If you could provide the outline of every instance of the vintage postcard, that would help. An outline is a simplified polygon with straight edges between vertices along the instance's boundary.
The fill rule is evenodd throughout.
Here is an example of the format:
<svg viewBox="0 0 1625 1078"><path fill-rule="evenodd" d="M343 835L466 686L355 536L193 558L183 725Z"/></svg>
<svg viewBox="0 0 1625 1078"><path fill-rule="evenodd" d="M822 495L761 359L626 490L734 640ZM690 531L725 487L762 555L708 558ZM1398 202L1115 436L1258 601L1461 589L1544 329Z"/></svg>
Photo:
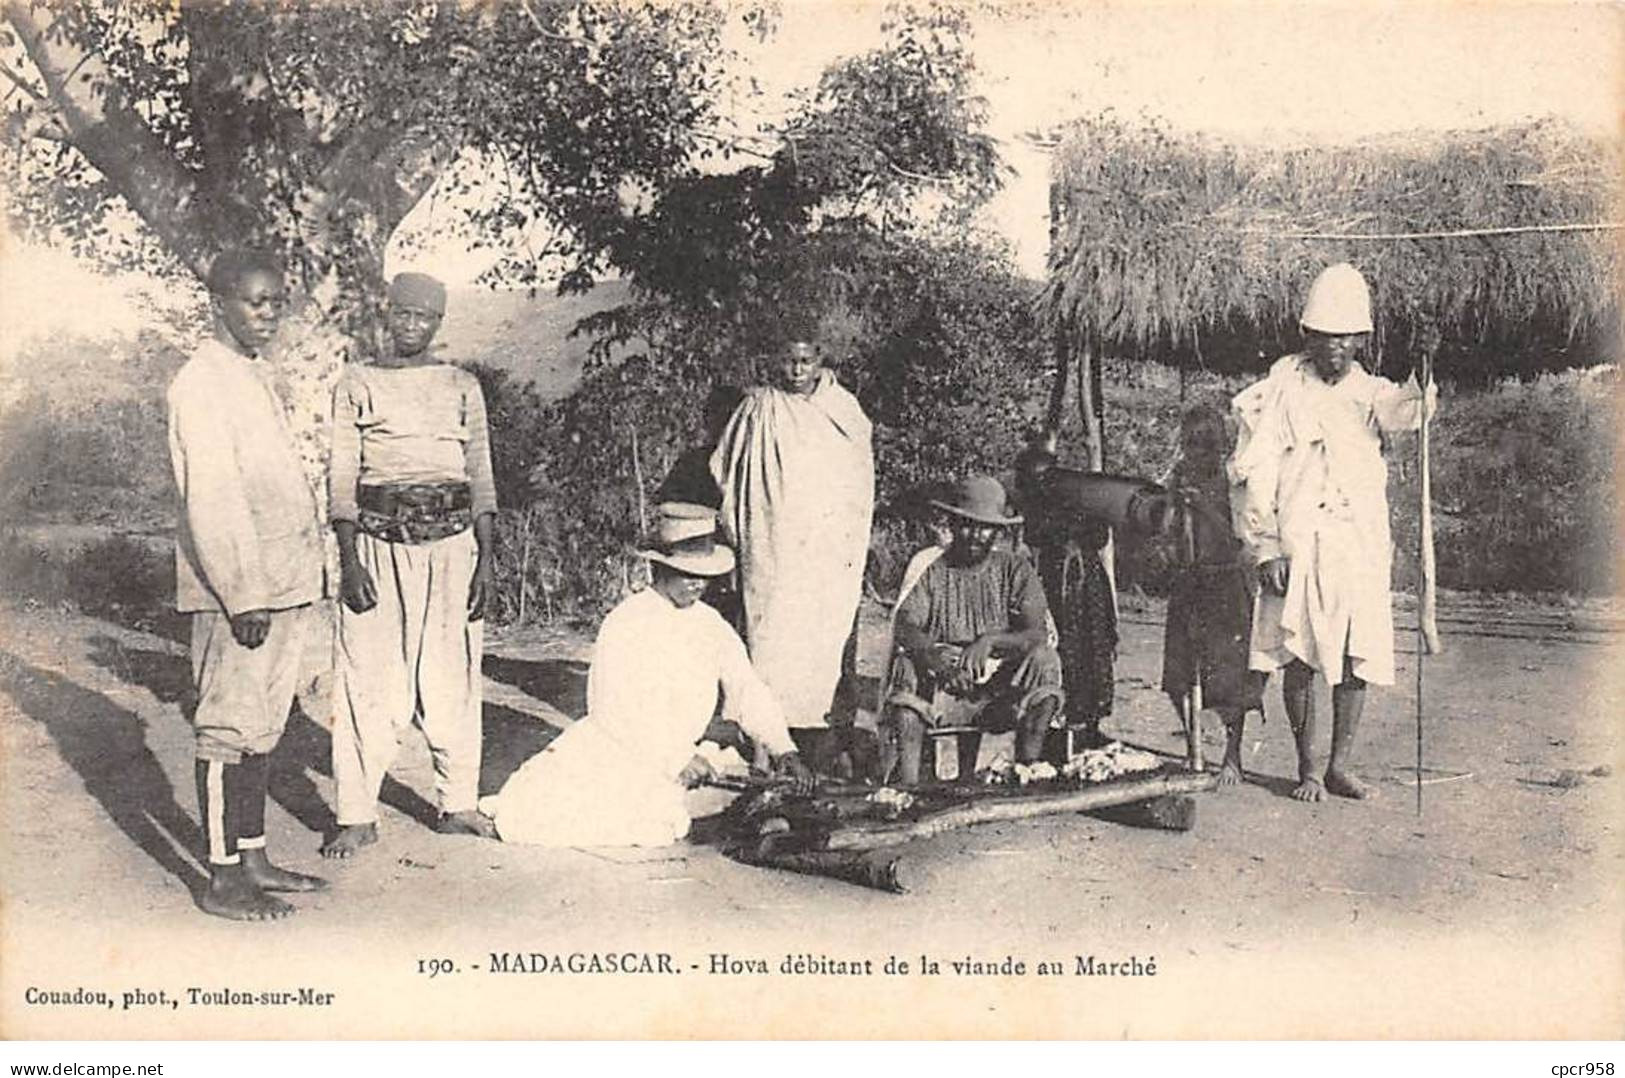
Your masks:
<svg viewBox="0 0 1625 1078"><path fill-rule="evenodd" d="M1625 1024L1624 614L1616 601L1621 100L1625 31L1617 5L1578 3L575 2L137 7L67 0L0 11L7 230L0 271L0 1034L9 1039L1609 1039Z"/></svg>

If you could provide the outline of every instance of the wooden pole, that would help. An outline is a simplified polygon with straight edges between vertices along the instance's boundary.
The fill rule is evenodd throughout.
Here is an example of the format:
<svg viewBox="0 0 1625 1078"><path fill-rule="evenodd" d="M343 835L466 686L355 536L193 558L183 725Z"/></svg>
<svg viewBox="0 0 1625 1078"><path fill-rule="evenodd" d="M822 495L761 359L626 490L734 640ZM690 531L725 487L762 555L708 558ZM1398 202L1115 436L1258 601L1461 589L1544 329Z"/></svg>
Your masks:
<svg viewBox="0 0 1625 1078"><path fill-rule="evenodd" d="M1191 673L1191 684L1186 693L1185 709L1187 713L1185 727L1188 755L1188 766L1191 771L1201 773L1204 769L1203 749L1201 741L1201 712L1203 708L1200 648L1196 648ZM1181 548L1187 570L1194 570L1197 558L1194 519L1190 508L1187 504L1182 509L1182 527Z"/></svg>
<svg viewBox="0 0 1625 1078"><path fill-rule="evenodd" d="M1096 472L1104 471L1104 447L1101 414L1096 397L1099 391L1100 379L1098 370L1099 358L1091 344L1086 344L1080 351L1077 359L1078 403L1084 430L1088 470Z"/></svg>
<svg viewBox="0 0 1625 1078"><path fill-rule="evenodd" d="M1052 384L1046 419L1046 434L1057 439L1062 425L1073 359L1069 317L1063 313L1054 320L1054 344L1056 364L1055 380ZM1058 249L1065 211L1065 199L1062 184L1051 181L1048 191L1048 247L1052 256Z"/></svg>
<svg viewBox="0 0 1625 1078"><path fill-rule="evenodd" d="M1433 357L1430 351L1422 356L1422 410L1418 441L1420 504L1419 548L1419 590L1418 603L1419 625L1427 655L1441 654L1442 646L1437 624L1436 575L1431 504L1430 446L1430 428L1427 410L1427 394L1433 383Z"/></svg>
<svg viewBox="0 0 1625 1078"><path fill-rule="evenodd" d="M1104 471L1103 415L1100 404L1102 382L1099 369L1100 355L1092 342L1086 342L1077 358L1078 405L1084 429L1087 470L1098 473ZM1120 614L1115 569L1115 529L1108 528L1106 542L1100 553L1111 595L1114 615Z"/></svg>
<svg viewBox="0 0 1625 1078"><path fill-rule="evenodd" d="M1422 353L1421 414L1418 432L1418 478L1420 506L1418 548L1417 658L1415 708L1416 727L1415 798L1416 814L1421 816L1423 809L1424 734L1424 657L1441 652L1436 616L1435 567L1432 532L1428 392L1432 384L1433 353L1430 347Z"/></svg>
<svg viewBox="0 0 1625 1078"><path fill-rule="evenodd" d="M827 846L829 850L852 849L873 849L939 834L949 830L981 823L1015 820L1055 814L1078 813L1174 794L1211 789L1216 785L1216 775L1182 773L1145 779L1097 784L1078 790L1059 793L982 800L933 813L915 821L849 826L831 833Z"/></svg>
<svg viewBox="0 0 1625 1078"><path fill-rule="evenodd" d="M631 454L633 467L640 536L646 534L648 529L646 498L643 472L640 459L638 430L634 420L631 429Z"/></svg>
<svg viewBox="0 0 1625 1078"><path fill-rule="evenodd" d="M523 626L526 621L528 580L533 524L533 507L527 507L523 517L523 537L519 576L518 623Z"/></svg>
<svg viewBox="0 0 1625 1078"><path fill-rule="evenodd" d="M1502 226L1427 231L1367 233L1350 232L1276 231L1265 229L1239 228L1222 230L1239 235L1251 235L1282 239L1348 241L1407 241L1552 233L1579 233L1625 229L1625 222L1603 221L1599 222L1576 222L1541 225ZM1178 227L1199 227L1206 231L1215 231L1211 222L1204 222L1199 225L1189 224Z"/></svg>
<svg viewBox="0 0 1625 1078"><path fill-rule="evenodd" d="M741 844L727 851L734 858L749 865L829 878L889 893L906 893L909 889L897 851L887 849L867 850L858 849L838 850L781 849L770 840L754 844Z"/></svg>
<svg viewBox="0 0 1625 1078"><path fill-rule="evenodd" d="M1054 341L1056 365L1055 379L1052 384L1046 417L1046 432L1059 432L1063 421L1073 363L1073 356L1068 332L1063 321L1058 321Z"/></svg>

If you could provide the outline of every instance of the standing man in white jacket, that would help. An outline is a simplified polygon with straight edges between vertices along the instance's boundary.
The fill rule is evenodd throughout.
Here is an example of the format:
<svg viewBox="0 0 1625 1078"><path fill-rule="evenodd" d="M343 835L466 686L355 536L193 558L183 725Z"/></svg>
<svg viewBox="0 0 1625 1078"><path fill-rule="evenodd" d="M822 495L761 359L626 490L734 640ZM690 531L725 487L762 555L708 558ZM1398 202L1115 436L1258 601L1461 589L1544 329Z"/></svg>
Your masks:
<svg viewBox="0 0 1625 1078"><path fill-rule="evenodd" d="M1351 774L1350 764L1368 682L1386 686L1394 682L1393 628L1390 601L1391 542L1382 433L1417 429L1422 423L1424 394L1413 378L1403 386L1367 373L1355 358L1373 330L1368 286L1354 266L1341 262L1323 270L1312 285L1300 321L1306 338L1303 352L1279 359L1266 377L1233 399L1239 439L1230 464L1236 531L1258 572L1260 588L1252 622L1249 666L1258 671L1283 670L1283 701L1297 745L1299 783L1291 795L1299 801L1321 801L1327 792L1356 800L1371 796L1374 790ZM1316 775L1313 678L1317 670L1332 687L1333 723L1330 757L1323 776ZM1437 403L1429 386L1428 411Z"/></svg>
<svg viewBox="0 0 1625 1078"><path fill-rule="evenodd" d="M272 892L306 892L326 888L325 880L279 868L268 860L264 827L270 753L280 740L295 693L302 651L316 626L311 605L323 595L323 556L315 495L307 480L262 352L279 325L286 294L282 263L265 254L229 250L216 258L208 274L215 328L174 378L167 395L169 446L181 504L177 540L177 610L192 614L191 653L195 690L196 782L211 874L198 903L208 913L240 921L287 917L294 908Z"/></svg>

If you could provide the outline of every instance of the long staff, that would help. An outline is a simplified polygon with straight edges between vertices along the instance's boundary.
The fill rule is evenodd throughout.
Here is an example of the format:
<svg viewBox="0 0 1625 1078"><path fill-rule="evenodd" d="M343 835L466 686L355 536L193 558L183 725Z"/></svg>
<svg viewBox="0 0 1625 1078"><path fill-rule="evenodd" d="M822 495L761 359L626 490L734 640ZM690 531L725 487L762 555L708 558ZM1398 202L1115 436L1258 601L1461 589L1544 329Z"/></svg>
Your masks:
<svg viewBox="0 0 1625 1078"><path fill-rule="evenodd" d="M1442 649L1436 618L1435 566L1431 504L1430 451L1428 393L1433 381L1433 350L1429 346L1422 353L1421 418L1417 445L1420 500L1417 653L1416 682L1416 811L1419 817L1422 811L1423 764L1424 656L1439 654Z"/></svg>
<svg viewBox="0 0 1625 1078"><path fill-rule="evenodd" d="M1192 680L1184 695L1185 727L1187 742L1187 765L1190 772L1204 771L1203 748L1201 738L1201 714L1204 704L1202 696L1202 661L1200 647L1192 647L1193 659L1190 675ZM1192 499L1181 496L1181 515L1182 526L1180 547L1185 570L1189 574L1186 583L1194 589L1197 555Z"/></svg>

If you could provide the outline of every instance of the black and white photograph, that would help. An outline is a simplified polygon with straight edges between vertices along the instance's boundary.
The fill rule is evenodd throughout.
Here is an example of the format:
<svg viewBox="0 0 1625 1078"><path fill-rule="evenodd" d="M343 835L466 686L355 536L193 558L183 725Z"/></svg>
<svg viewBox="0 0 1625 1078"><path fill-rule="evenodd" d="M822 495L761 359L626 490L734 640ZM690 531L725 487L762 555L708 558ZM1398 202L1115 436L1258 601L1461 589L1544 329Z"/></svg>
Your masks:
<svg viewBox="0 0 1625 1078"><path fill-rule="evenodd" d="M1618 480L1625 172L1625 10L1613 3L1002 0L0 0L0 1038L15 1041L653 1040L1616 1041L1625 1029L1625 651Z"/></svg>

